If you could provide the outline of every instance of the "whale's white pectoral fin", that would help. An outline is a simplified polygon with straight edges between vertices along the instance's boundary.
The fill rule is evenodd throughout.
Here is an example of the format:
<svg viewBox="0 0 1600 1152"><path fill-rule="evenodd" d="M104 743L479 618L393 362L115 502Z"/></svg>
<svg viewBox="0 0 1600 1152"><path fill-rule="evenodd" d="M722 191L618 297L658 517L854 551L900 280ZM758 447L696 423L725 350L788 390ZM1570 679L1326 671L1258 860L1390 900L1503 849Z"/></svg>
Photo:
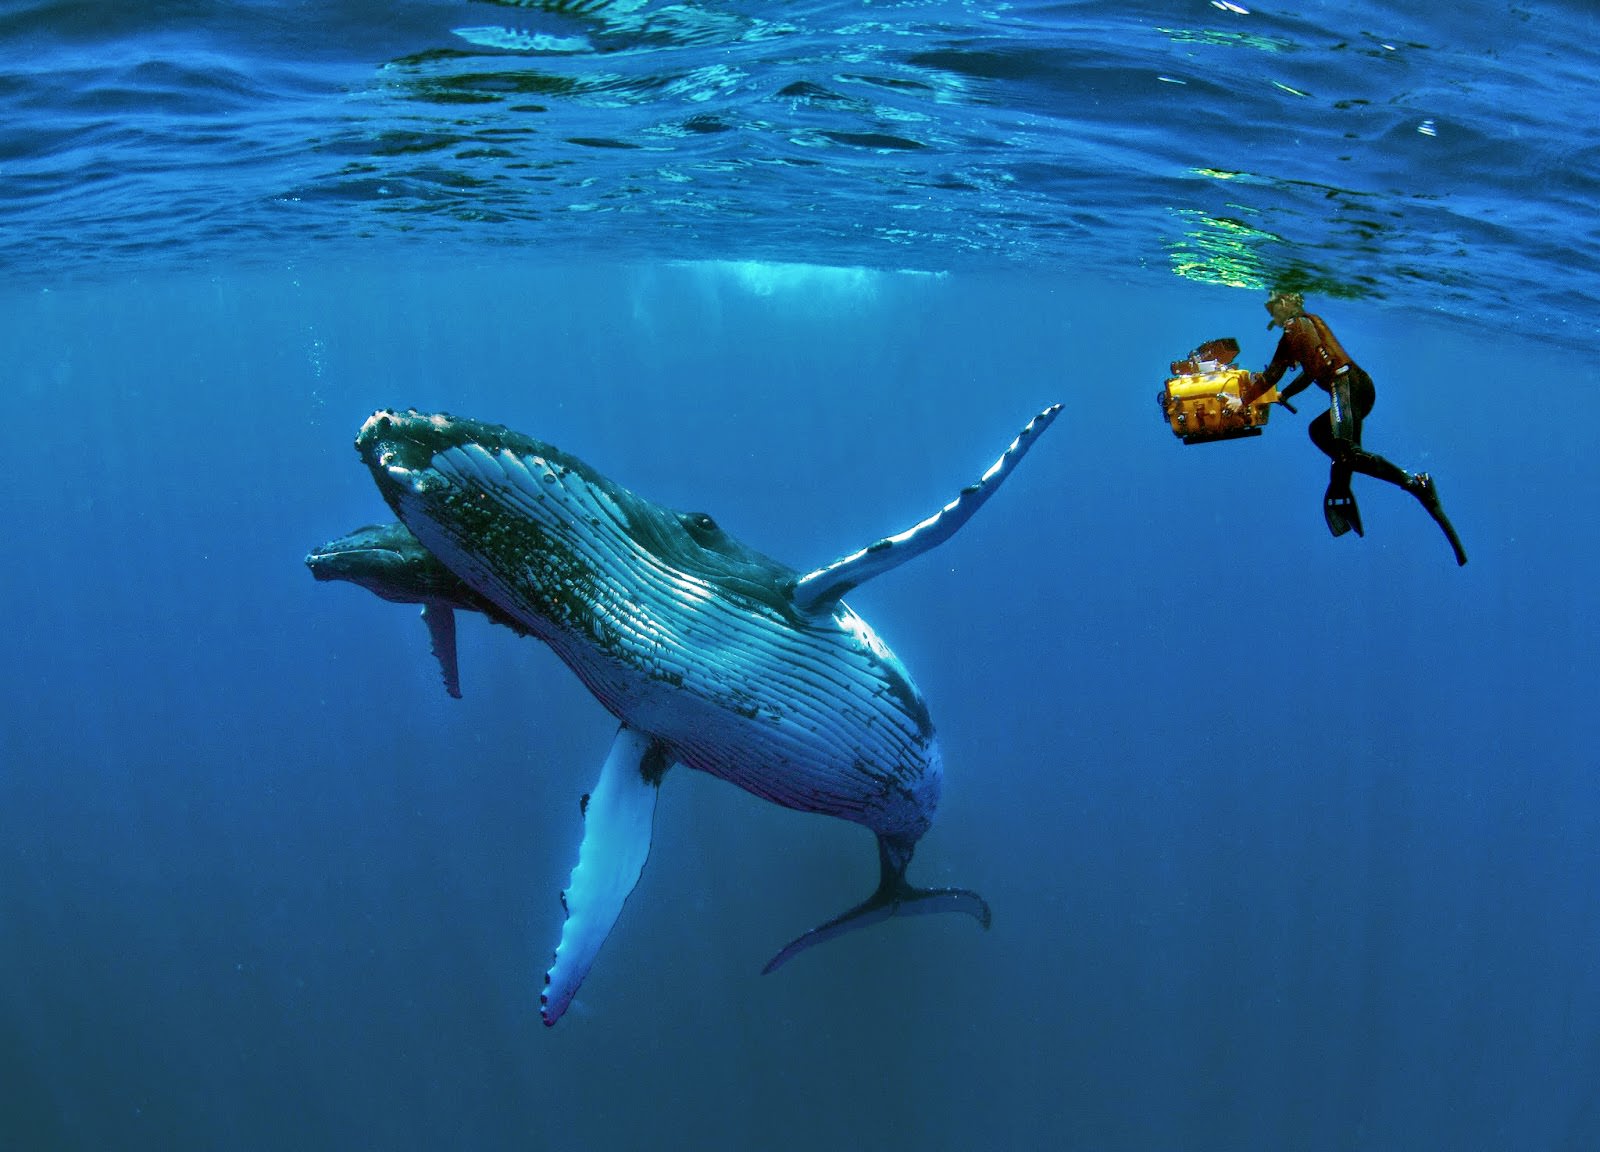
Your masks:
<svg viewBox="0 0 1600 1152"><path fill-rule="evenodd" d="M577 862L562 898L567 917L541 999L541 1015L546 1025L553 1025L562 1016L588 971L639 878L649 853L659 781L669 761L663 746L649 736L625 725L621 726L594 789L584 800L584 833Z"/></svg>
<svg viewBox="0 0 1600 1152"><path fill-rule="evenodd" d="M457 657L456 622L453 609L446 604L430 602L424 604L421 614L430 636L432 651L440 665L446 691L451 697L459 699L461 695Z"/></svg>
<svg viewBox="0 0 1600 1152"><path fill-rule="evenodd" d="M804 575L796 584L793 595L795 606L806 613L826 613L850 590L868 580L934 548L954 534L990 498L1028 450L1034 440L1057 417L1062 405L1054 404L1033 418L982 476L936 512L916 524Z"/></svg>

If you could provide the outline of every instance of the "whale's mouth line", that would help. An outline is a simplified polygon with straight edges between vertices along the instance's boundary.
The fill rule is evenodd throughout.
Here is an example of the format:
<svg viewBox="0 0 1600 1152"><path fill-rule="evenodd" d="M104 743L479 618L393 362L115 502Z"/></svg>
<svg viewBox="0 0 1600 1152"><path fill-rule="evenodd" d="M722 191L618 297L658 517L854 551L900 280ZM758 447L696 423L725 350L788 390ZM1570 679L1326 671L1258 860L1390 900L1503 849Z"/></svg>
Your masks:
<svg viewBox="0 0 1600 1152"><path fill-rule="evenodd" d="M399 567L405 565L406 557L393 548L368 546L356 548L316 550L306 554L305 563L316 580L329 582L349 579L351 572L357 570L365 561L374 560Z"/></svg>
<svg viewBox="0 0 1600 1152"><path fill-rule="evenodd" d="M394 549L383 547L362 547L358 548L313 551L306 556L307 564L346 558L375 557L388 557L397 560L403 559L401 553Z"/></svg>
<svg viewBox="0 0 1600 1152"><path fill-rule="evenodd" d="M432 456L421 468L397 462L401 454L397 448L390 446L382 449L375 457L376 467L392 483L402 490L420 492L424 491L424 479L429 475L438 476L437 472L432 466Z"/></svg>

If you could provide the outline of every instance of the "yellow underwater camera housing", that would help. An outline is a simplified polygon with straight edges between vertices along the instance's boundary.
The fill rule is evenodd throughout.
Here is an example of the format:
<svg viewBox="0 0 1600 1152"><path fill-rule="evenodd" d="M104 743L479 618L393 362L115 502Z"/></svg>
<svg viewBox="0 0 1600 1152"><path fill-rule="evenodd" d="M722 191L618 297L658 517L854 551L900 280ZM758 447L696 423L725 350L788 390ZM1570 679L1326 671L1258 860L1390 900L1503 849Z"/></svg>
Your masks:
<svg viewBox="0 0 1600 1152"><path fill-rule="evenodd" d="M1231 365L1239 350L1236 340L1225 338L1203 343L1184 359L1170 364L1172 375L1157 398L1174 434L1186 445L1259 435L1268 421L1271 405L1280 398L1276 386L1252 397L1252 373Z"/></svg>

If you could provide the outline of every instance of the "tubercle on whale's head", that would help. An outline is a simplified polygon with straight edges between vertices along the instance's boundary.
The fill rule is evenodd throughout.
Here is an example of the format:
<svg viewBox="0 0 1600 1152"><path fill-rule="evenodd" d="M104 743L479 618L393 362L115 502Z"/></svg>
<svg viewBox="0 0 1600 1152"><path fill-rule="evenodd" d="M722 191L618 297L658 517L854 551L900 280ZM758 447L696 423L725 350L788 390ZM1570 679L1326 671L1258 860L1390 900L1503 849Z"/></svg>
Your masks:
<svg viewBox="0 0 1600 1152"><path fill-rule="evenodd" d="M455 418L443 413L427 414L411 411L379 410L366 420L357 435L354 447L383 486L390 468L409 472L424 469L437 453L472 438Z"/></svg>
<svg viewBox="0 0 1600 1152"><path fill-rule="evenodd" d="M442 413L430 414L409 410L381 410L368 417L354 443L388 503L402 519L415 511L417 500L443 507L460 478L449 479L433 464L440 455L461 448L476 456L500 457L504 453L533 464L546 480L575 474L590 492L601 492L618 516L622 532L668 567L714 583L729 594L756 603L799 626L802 622L791 605L795 571L734 539L703 512L678 512L638 496L569 453L503 426ZM472 510L458 503L446 515L457 522ZM483 532L473 531L479 546L483 543Z"/></svg>
<svg viewBox="0 0 1600 1152"><path fill-rule="evenodd" d="M582 467L581 463L553 446L501 425L445 413L425 413L412 409L404 410L384 409L373 413L364 423L356 437L355 446L365 463L375 471L390 467L412 470L425 469L434 456L450 449L474 445L493 455L508 451L520 456L538 455L558 470Z"/></svg>
<svg viewBox="0 0 1600 1152"><path fill-rule="evenodd" d="M549 466L559 470L569 463L559 451L503 426L442 413L423 413L414 409L404 410L385 409L377 411L365 421L354 442L357 450L388 502L399 511L396 498L402 491L422 492L445 483L429 466L436 456L453 448L478 447L493 456L507 450L520 455L536 455L546 458Z"/></svg>

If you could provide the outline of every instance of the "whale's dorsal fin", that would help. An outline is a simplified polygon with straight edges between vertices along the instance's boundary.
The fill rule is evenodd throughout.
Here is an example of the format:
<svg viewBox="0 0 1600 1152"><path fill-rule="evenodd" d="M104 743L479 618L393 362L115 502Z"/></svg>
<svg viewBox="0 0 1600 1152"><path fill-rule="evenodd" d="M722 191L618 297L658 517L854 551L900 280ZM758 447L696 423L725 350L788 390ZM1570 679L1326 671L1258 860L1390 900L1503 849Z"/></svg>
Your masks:
<svg viewBox="0 0 1600 1152"><path fill-rule="evenodd" d="M659 782L669 762L665 746L652 737L624 724L619 730L593 791L583 799L584 832L577 863L561 900L567 916L541 999L541 1017L547 1026L555 1024L570 1004L639 878L649 854Z"/></svg>
<svg viewBox="0 0 1600 1152"><path fill-rule="evenodd" d="M1054 420L1062 407L1056 403L1034 417L983 475L935 513L906 529L803 575L794 586L793 601L800 611L816 615L831 611L836 602L856 586L930 550L950 537L978 511L1016 466L1036 438Z"/></svg>
<svg viewBox="0 0 1600 1152"><path fill-rule="evenodd" d="M440 665L446 691L453 698L461 699L457 654L455 613L449 605L436 601L426 601L422 609L422 619L428 628L433 653Z"/></svg>

